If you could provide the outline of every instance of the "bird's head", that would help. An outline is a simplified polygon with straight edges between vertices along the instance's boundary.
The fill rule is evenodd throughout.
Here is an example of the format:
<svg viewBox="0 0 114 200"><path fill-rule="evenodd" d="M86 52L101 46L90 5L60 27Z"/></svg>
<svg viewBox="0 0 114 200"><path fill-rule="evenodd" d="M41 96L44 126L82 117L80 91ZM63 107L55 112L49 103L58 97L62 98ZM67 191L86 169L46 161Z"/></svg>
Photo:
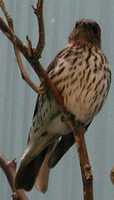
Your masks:
<svg viewBox="0 0 114 200"><path fill-rule="evenodd" d="M100 48L101 44L101 29L99 25L96 21L94 21L87 19L83 19L81 20L76 23L74 28L69 37L69 43L77 44L81 43L79 44L85 44L89 43L90 44L95 45Z"/></svg>

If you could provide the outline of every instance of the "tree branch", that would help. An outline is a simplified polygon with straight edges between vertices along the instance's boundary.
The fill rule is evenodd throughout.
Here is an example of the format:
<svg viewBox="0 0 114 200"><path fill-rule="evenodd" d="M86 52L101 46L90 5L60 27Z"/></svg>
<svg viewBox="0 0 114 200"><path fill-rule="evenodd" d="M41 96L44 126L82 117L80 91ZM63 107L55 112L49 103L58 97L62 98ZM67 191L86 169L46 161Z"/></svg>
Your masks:
<svg viewBox="0 0 114 200"><path fill-rule="evenodd" d="M30 79L28 74L26 70L25 69L24 65L23 65L20 53L18 50L17 46L16 48L16 43L14 49L15 53L17 62L21 73L22 79L26 81L27 83L33 90L34 91L38 94L42 95L43 93L42 88L39 88L41 87L36 85L38 84L36 84Z"/></svg>
<svg viewBox="0 0 114 200"><path fill-rule="evenodd" d="M93 200L93 178L91 170L91 167L88 154L86 145L84 136L85 130L84 128L80 128L77 135L74 134L75 141L77 146L77 150L80 163L81 172L83 184L83 190L84 200Z"/></svg>
<svg viewBox="0 0 114 200"><path fill-rule="evenodd" d="M36 7L33 6L33 9L36 16L37 17L38 29L39 30L38 41L36 48L34 51L34 55L35 55L37 59L41 58L42 53L45 46L45 31L44 27L43 12L43 4L44 6L43 0L38 0Z"/></svg>
<svg viewBox="0 0 114 200"><path fill-rule="evenodd" d="M22 77L34 91L38 94L43 94L40 92L43 92L39 89L41 88L39 87L30 79L28 74L22 62L21 56L15 41L16 41L15 34L14 35L13 42L15 55L17 60L17 61L21 74ZM14 34L14 29L13 20L9 14L3 1L1 0L1 8L3 12L9 27L12 31ZM28 37L26 38L28 42L28 52L31 57L33 53L32 48L32 44Z"/></svg>
<svg viewBox="0 0 114 200"><path fill-rule="evenodd" d="M14 36L15 38L16 41L15 41L18 48L25 58L28 60L30 59L28 52L28 49L16 35L14 35L14 33L8 26L2 18L0 16L0 29L6 37L10 40L13 45L14 45Z"/></svg>
<svg viewBox="0 0 114 200"><path fill-rule="evenodd" d="M15 188L13 182L15 176L16 170L16 164L15 160L11 161L7 161L1 154L0 157L0 166L6 176L11 189L13 194L12 195L13 200L29 200L26 195L24 191L22 190L15 190Z"/></svg>

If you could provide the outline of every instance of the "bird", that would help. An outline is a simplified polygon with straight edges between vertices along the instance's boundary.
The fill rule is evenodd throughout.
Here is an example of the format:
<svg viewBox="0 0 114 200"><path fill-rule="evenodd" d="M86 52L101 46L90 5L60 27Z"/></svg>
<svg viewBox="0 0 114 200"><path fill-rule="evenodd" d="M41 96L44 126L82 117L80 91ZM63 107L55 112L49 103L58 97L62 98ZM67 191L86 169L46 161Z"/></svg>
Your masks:
<svg viewBox="0 0 114 200"><path fill-rule="evenodd" d="M87 130L94 118L100 111L108 95L111 83L111 72L110 65L107 58L104 53L101 46L101 28L99 24L95 21L90 19L82 19L77 21L70 34L65 48L58 53L53 60L49 65L47 69L48 76L57 89L59 93L63 98L64 104L68 112L74 116L76 127L78 123ZM23 189L29 192L35 184L35 187L44 193L47 189L50 168L54 167L58 162L67 150L73 145L74 141L71 128L67 124L64 119L64 115L61 111L54 97L51 92L46 86L42 81L40 86L44 93L38 95L35 110L33 115L32 124L30 129L28 138L27 147L24 152L20 160L20 163L16 173L15 180L15 189ZM42 186L40 182L44 178L46 183ZM44 164L46 166L43 168Z"/></svg>

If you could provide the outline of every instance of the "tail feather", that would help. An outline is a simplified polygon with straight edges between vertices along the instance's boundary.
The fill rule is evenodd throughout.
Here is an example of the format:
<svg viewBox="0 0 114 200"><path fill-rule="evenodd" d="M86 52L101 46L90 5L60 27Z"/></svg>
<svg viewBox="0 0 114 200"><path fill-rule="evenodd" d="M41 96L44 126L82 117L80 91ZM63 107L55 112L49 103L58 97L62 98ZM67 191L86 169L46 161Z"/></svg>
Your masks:
<svg viewBox="0 0 114 200"><path fill-rule="evenodd" d="M45 193L47 191L48 187L49 177L50 169L48 165L48 160L49 160L48 156L48 152L45 156L44 160L42 164L37 177L35 182L35 186L37 190L43 193Z"/></svg>
<svg viewBox="0 0 114 200"><path fill-rule="evenodd" d="M49 145L43 161L40 169L36 180L35 183L36 189L37 189L41 192L45 193L46 192L48 188L49 177L50 171L49 162L51 155L52 157L53 152L55 149L58 143L58 139L53 142L53 143Z"/></svg>
<svg viewBox="0 0 114 200"><path fill-rule="evenodd" d="M23 166L20 165L20 166L16 174L15 181L15 188L18 189L23 189L27 191L31 190L35 182L36 178L41 166L45 156L47 149L44 150L33 160L29 163L27 165Z"/></svg>
<svg viewBox="0 0 114 200"><path fill-rule="evenodd" d="M59 161L69 149L73 146L74 142L74 138L72 132L67 135L62 136L61 140L60 141L53 152L50 158L48 164L50 169L51 168L52 168L56 166L56 165ZM91 123L91 121L89 124L85 126L85 130L87 130L89 126Z"/></svg>
<svg viewBox="0 0 114 200"><path fill-rule="evenodd" d="M48 164L50 169L51 168L52 168L56 166L56 165L59 161L64 155L72 146L74 143L74 139L72 134L67 134L69 135L62 136L61 140L60 141L53 152L50 158Z"/></svg>

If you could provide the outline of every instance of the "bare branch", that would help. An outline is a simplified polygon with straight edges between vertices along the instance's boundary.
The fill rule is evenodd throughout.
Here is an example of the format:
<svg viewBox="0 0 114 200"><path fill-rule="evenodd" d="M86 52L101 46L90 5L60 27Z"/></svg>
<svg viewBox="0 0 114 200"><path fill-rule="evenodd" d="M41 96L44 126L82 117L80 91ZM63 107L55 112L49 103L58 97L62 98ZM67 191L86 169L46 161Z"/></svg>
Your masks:
<svg viewBox="0 0 114 200"><path fill-rule="evenodd" d="M9 14L5 5L4 0L0 0L0 5L1 9L3 12L5 17L8 24L12 31L14 29L13 26L13 21Z"/></svg>
<svg viewBox="0 0 114 200"><path fill-rule="evenodd" d="M43 12L43 0L38 0L36 7L33 6L33 9L35 14L37 18L38 27L39 33L38 38L38 42L36 48L34 52L34 54L37 58L37 59L41 58L42 53L45 46L45 32L44 27Z"/></svg>
<svg viewBox="0 0 114 200"><path fill-rule="evenodd" d="M21 74L21 75L23 79L24 80L25 80L30 87L38 94L42 95L44 92L43 93L42 88L39 87L41 86L38 86L30 79L28 74L22 62L21 56L19 51L16 46L16 43L14 48L15 54L17 61Z"/></svg>
<svg viewBox="0 0 114 200"><path fill-rule="evenodd" d="M30 79L28 74L25 68L24 67L23 62L22 64L22 60L20 54L20 53L16 44L16 38L14 33L13 40L14 50L17 61L21 74L22 77L34 91L38 94L42 94L40 90L40 87L39 87ZM8 25L12 32L14 32L14 29L13 20L8 12L4 3L3 0L1 0L1 4L0 5L3 12L7 21ZM33 54L32 48L32 44L28 36L26 37L28 38L26 38L28 42L28 51L30 56L34 55Z"/></svg>
<svg viewBox="0 0 114 200"><path fill-rule="evenodd" d="M81 172L83 184L83 190L84 200L93 200L93 175L92 177L91 167L89 159L86 145L84 136L85 130L84 128L81 128L77 131L79 132L75 135L74 133L74 136L76 144L78 154L80 163Z"/></svg>
<svg viewBox="0 0 114 200"><path fill-rule="evenodd" d="M14 34L14 33L8 26L2 18L0 16L0 29L4 34L11 42L14 46L14 38L15 36L16 44L17 46L20 51L21 51L25 58L29 60L30 59L28 53L28 49L27 48L19 38L15 35Z"/></svg>
<svg viewBox="0 0 114 200"><path fill-rule="evenodd" d="M6 162L2 155L0 155L0 166L3 170L7 178L11 188L13 191L14 193L15 191L13 187L13 175L11 174L10 165L7 161ZM13 163L12 162L12 164L13 164Z"/></svg>
<svg viewBox="0 0 114 200"><path fill-rule="evenodd" d="M9 184L11 188L13 194L12 195L13 200L29 200L23 190L15 190L14 184L13 184L16 171L16 164L15 160L11 161L7 161L1 154L0 157L0 166L7 178Z"/></svg>
<svg viewBox="0 0 114 200"><path fill-rule="evenodd" d="M31 58L33 56L34 52L32 47L32 43L28 35L27 34L26 38L28 45L28 52Z"/></svg>

